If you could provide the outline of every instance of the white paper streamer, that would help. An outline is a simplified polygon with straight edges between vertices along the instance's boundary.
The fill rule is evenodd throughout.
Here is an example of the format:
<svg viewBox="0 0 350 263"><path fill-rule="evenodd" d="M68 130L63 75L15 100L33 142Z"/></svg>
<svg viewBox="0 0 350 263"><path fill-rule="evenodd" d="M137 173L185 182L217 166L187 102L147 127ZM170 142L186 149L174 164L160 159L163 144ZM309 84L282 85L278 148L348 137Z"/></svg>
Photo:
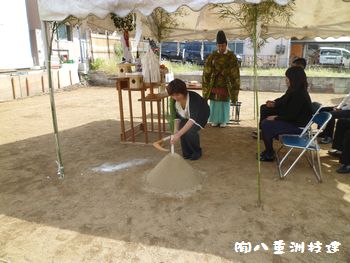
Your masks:
<svg viewBox="0 0 350 263"><path fill-rule="evenodd" d="M142 25L141 16L140 14L136 14L136 24L135 37L135 41L136 47L137 47L141 39L142 35Z"/></svg>

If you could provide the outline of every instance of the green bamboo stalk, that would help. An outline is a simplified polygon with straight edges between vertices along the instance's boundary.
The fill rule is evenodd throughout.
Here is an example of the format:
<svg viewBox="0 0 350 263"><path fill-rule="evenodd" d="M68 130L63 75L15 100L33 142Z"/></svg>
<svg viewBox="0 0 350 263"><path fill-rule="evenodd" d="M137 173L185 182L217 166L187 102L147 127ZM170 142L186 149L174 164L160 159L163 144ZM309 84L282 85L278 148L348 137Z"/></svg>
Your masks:
<svg viewBox="0 0 350 263"><path fill-rule="evenodd" d="M45 37L46 39L45 40L47 44L47 65L48 83L50 94L50 101L52 117L54 132L56 148L56 155L57 159L58 171L57 172L60 179L64 179L64 168L62 160L60 144L59 140L59 136L57 120L55 101L54 94L54 90L52 81L51 62L52 49L53 39L55 32L57 28L57 23L55 22L54 21L53 26L51 34L50 39L48 39L48 35L49 31L47 25L48 22L44 22Z"/></svg>
<svg viewBox="0 0 350 263"><path fill-rule="evenodd" d="M259 109L258 90L257 79L258 75L257 70L257 43L258 39L257 34L257 30L258 12L257 5L254 5L253 12L254 10L254 20L253 37L254 59L254 93L255 111L257 130L257 155L258 159L257 164L257 186L258 202L258 206L260 207L262 203L261 194L261 175L260 154L260 137L259 116Z"/></svg>
<svg viewBox="0 0 350 263"><path fill-rule="evenodd" d="M175 101L174 99L170 97L169 101L170 101L168 110L169 114L167 115L169 130L170 130L172 134L173 133L175 126L175 115L176 115L174 110L175 106L174 108Z"/></svg>

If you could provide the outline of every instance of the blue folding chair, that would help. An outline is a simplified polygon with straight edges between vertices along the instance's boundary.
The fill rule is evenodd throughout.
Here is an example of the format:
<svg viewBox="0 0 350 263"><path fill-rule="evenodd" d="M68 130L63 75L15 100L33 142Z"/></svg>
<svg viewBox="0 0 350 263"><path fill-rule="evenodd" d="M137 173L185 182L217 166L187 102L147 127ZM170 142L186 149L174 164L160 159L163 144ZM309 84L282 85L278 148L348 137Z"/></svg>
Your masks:
<svg viewBox="0 0 350 263"><path fill-rule="evenodd" d="M313 115L314 115L320 112L320 111L323 107L322 104L321 104L318 102L312 102L311 105Z"/></svg>
<svg viewBox="0 0 350 263"><path fill-rule="evenodd" d="M321 112L314 115L310 121L304 129L300 135L280 135L280 141L282 145L277 152L276 157L279 175L281 179L284 179L299 160L306 152L309 152L311 156L305 156L308 162L312 168L318 181L322 183L322 178L320 156L319 154L320 148L317 142L317 138L320 132L322 132L331 118L331 114L328 112ZM285 172L283 170L283 165L286 160L293 150L293 149L297 149L302 150L295 160ZM280 151L285 147L289 149L282 159L280 159ZM312 124L317 124L318 128L317 130L313 130ZM315 153L317 160L317 168L316 166L315 157Z"/></svg>

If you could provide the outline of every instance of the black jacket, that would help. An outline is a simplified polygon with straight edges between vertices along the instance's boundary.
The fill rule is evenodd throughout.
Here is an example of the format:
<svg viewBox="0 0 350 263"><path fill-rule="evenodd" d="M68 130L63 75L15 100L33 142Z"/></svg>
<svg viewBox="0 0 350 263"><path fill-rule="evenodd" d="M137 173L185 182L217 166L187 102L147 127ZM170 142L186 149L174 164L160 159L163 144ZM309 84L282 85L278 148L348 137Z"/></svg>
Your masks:
<svg viewBox="0 0 350 263"><path fill-rule="evenodd" d="M278 110L278 115L276 120L281 120L289 122L299 127L304 127L308 123L312 116L312 108L311 99L306 89L301 89L297 90L293 89L288 89L284 96L279 99L277 104Z"/></svg>
<svg viewBox="0 0 350 263"><path fill-rule="evenodd" d="M189 115L190 115L189 119L193 121L195 124L201 128L204 128L208 121L208 120L210 113L210 109L206 100L201 97L200 95L195 92L191 91L188 91L188 95L190 99L189 102ZM177 119L182 119L182 117L177 113L176 108L175 108L176 116Z"/></svg>

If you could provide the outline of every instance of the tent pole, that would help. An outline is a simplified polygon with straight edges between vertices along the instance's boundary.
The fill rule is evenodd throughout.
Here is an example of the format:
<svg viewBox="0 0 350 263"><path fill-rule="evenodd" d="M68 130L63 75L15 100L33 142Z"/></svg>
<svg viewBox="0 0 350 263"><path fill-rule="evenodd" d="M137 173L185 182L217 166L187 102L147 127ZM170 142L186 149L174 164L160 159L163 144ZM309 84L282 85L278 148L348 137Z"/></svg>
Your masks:
<svg viewBox="0 0 350 263"><path fill-rule="evenodd" d="M255 55L253 52L253 109L254 111L253 116L253 120L257 120L256 111L256 101L255 84ZM253 50L254 48L254 42L253 44Z"/></svg>
<svg viewBox="0 0 350 263"><path fill-rule="evenodd" d="M288 45L287 52L287 63L286 67L288 68L290 65L290 55L291 43L291 39L288 39L287 44Z"/></svg>
<svg viewBox="0 0 350 263"><path fill-rule="evenodd" d="M257 130L257 153L258 157L257 168L257 180L258 202L258 206L260 207L262 203L261 198L261 175L260 154L260 136L259 115L259 109L258 90L257 79L258 75L257 70L257 44L258 38L257 33L258 11L257 5L254 5L254 21L253 36L254 58L254 101Z"/></svg>
<svg viewBox="0 0 350 263"><path fill-rule="evenodd" d="M58 168L57 173L60 179L64 179L64 168L62 160L60 145L59 140L59 136L57 120L55 101L54 94L54 89L52 81L51 62L52 46L54 33L55 31L55 25L49 38L49 29L47 21L42 21L41 24L43 32L44 38L44 43L46 52L45 55L47 71L48 79L48 83L50 95L50 101L52 117L53 126L55 139L57 163Z"/></svg>

